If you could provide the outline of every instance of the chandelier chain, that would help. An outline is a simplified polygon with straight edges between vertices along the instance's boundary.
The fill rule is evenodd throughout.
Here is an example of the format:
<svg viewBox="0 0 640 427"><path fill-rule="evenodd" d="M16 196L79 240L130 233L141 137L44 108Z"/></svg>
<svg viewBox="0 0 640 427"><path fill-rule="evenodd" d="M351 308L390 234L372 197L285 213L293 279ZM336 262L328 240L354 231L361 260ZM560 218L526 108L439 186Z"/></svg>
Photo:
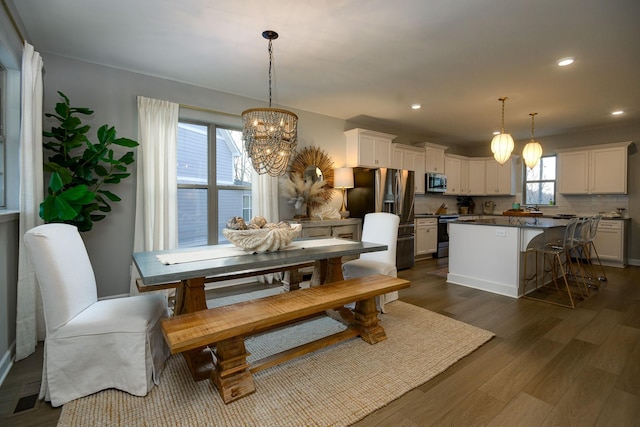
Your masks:
<svg viewBox="0 0 640 427"><path fill-rule="evenodd" d="M530 113L530 114L532 118L531 133L531 137L533 141L534 138L534 116L538 114L536 113Z"/></svg>
<svg viewBox="0 0 640 427"><path fill-rule="evenodd" d="M270 38L268 43L269 61L269 68L268 73L269 79L268 77L269 83L269 108L273 107L272 106L272 62L273 54L272 45L272 41Z"/></svg>

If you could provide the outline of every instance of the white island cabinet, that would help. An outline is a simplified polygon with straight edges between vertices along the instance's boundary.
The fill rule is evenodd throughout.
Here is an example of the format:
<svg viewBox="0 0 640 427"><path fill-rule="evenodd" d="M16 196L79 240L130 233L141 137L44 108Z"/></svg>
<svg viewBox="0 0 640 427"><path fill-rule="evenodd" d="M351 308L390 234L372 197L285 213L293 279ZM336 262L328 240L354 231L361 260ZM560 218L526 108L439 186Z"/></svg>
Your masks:
<svg viewBox="0 0 640 427"><path fill-rule="evenodd" d="M537 244L542 240L551 241L561 237L566 224L565 220L541 219L514 220L507 217L497 217L493 219L481 219L474 221L454 221L449 223L449 270L447 282L516 298L523 295L522 279L523 275L524 254L529 246Z"/></svg>

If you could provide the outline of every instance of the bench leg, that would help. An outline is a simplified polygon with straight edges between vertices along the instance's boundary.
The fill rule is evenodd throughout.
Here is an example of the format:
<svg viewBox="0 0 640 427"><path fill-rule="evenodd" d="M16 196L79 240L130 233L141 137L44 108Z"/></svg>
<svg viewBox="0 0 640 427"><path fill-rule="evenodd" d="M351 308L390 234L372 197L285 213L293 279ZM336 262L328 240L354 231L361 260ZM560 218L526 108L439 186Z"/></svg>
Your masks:
<svg viewBox="0 0 640 427"><path fill-rule="evenodd" d="M183 356L191 373L192 377L194 381L200 381L205 380L210 377L211 372L213 368L213 360L210 348L209 347L201 347L201 348L190 350L182 353Z"/></svg>
<svg viewBox="0 0 640 427"><path fill-rule="evenodd" d="M377 310L375 298L370 298L368 299L356 302L355 311L355 320L354 327L358 329L363 340L370 344L374 344L386 340L386 334L383 328L379 325L379 321L377 317Z"/></svg>
<svg viewBox="0 0 640 427"><path fill-rule="evenodd" d="M223 400L227 404L244 396L255 392L255 385L246 358L250 355L246 351L243 337L234 337L216 343L216 348L214 352L216 360L210 377L211 381L217 388Z"/></svg>

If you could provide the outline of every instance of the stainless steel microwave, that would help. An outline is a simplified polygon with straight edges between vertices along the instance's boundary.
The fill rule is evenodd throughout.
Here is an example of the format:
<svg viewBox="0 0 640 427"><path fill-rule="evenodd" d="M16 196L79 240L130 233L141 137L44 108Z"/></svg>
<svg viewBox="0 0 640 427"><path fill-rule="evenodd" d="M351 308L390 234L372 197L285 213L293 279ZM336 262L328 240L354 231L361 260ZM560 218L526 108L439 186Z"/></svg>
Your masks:
<svg viewBox="0 0 640 427"><path fill-rule="evenodd" d="M438 173L426 173L426 186L427 192L436 193L442 193L446 192L447 188L447 180L446 175Z"/></svg>

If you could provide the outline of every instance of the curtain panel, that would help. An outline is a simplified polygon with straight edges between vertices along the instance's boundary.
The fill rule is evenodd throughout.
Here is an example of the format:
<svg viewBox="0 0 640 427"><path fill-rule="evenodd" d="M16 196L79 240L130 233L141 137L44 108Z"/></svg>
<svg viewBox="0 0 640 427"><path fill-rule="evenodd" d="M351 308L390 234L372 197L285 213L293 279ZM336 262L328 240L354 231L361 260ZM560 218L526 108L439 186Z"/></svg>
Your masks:
<svg viewBox="0 0 640 427"><path fill-rule="evenodd" d="M39 53L35 51L33 46L25 42L23 52L21 76L20 172L20 199L19 228L20 236L24 236L27 230L43 223L39 216L39 205L44 199L42 133L43 111L43 87L42 74L43 62ZM23 359L34 352L37 341L45 339L45 331L41 297L34 271L22 237L19 242L16 323L16 361Z"/></svg>

